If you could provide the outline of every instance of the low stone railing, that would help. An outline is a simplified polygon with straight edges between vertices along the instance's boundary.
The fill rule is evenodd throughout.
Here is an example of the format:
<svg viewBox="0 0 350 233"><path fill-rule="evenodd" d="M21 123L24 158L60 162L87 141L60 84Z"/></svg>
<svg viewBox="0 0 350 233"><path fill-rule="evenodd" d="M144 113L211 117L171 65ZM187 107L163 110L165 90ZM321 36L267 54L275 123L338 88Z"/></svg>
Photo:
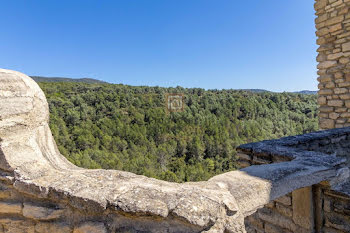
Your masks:
<svg viewBox="0 0 350 233"><path fill-rule="evenodd" d="M298 232L350 232L350 221L349 217L350 197L350 181L348 183L350 159L350 127L345 128L334 129L310 133L302 135L287 137L276 140L271 140L247 144L238 147L238 163L243 167L248 167L253 165L257 165L286 162L296 158L317 157L326 156L343 158L346 162L344 163L346 167L338 170L338 177L330 182L326 182L296 190L271 202L261 209L255 214L246 219L246 227L257 231L276 232L283 232L287 231ZM307 159L304 166L308 166Z"/></svg>
<svg viewBox="0 0 350 233"><path fill-rule="evenodd" d="M43 93L36 83L27 76L18 72L0 69L0 232L172 232L245 232L244 219L266 204L295 190L329 180L336 184L344 181L338 177L345 173L346 159L321 153L295 149L281 145L271 145L270 151L282 157L287 156L289 161L273 164L254 166L216 176L205 182L179 184L149 178L122 171L108 170L89 170L76 167L67 161L58 151L48 125L49 114L47 101ZM241 148L247 151L247 157L252 151L249 145ZM264 151L264 144L258 149ZM255 154L258 147L254 147Z"/></svg>

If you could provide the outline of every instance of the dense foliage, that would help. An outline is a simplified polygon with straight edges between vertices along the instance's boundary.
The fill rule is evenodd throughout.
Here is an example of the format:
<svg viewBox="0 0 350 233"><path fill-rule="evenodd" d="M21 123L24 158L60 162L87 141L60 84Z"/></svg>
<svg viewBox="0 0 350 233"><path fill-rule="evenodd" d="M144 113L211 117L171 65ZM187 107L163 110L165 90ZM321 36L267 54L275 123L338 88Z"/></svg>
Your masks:
<svg viewBox="0 0 350 233"><path fill-rule="evenodd" d="M216 174L235 169L235 147L243 143L276 138L288 135L300 134L317 130L316 95L311 95L284 93L258 93L230 90L213 90L174 88L146 87L137 87L121 85L102 84L66 83L39 83L48 98L51 115L50 126L61 153L78 166L89 168L98 168L123 170L161 179L179 182L205 180ZM166 113L164 97L166 93L184 93L186 106L183 113Z"/></svg>

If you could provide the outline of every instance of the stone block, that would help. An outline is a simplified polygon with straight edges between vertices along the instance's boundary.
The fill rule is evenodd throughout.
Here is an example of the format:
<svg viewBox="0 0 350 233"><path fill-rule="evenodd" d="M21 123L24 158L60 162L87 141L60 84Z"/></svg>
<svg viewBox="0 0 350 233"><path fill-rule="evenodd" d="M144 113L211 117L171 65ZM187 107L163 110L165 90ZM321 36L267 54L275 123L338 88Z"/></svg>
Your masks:
<svg viewBox="0 0 350 233"><path fill-rule="evenodd" d="M292 232L288 230L282 229L279 227L272 224L266 223L265 226L265 233L292 233Z"/></svg>
<svg viewBox="0 0 350 233"><path fill-rule="evenodd" d="M348 216L341 215L333 212L331 213L329 213L325 212L325 226L346 232L350 232L350 220Z"/></svg>
<svg viewBox="0 0 350 233"><path fill-rule="evenodd" d="M338 53L330 54L327 56L327 59L332 60L336 60L343 56L344 54L341 52Z"/></svg>
<svg viewBox="0 0 350 233"><path fill-rule="evenodd" d="M321 105L326 105L327 101L326 97L322 96L319 96L318 99L318 104Z"/></svg>
<svg viewBox="0 0 350 233"><path fill-rule="evenodd" d="M347 119L337 119L336 122L336 124L343 124L347 122Z"/></svg>
<svg viewBox="0 0 350 233"><path fill-rule="evenodd" d="M241 159L248 160L248 161L252 160L252 159L251 155L249 155L242 153L237 153L237 157L239 157Z"/></svg>
<svg viewBox="0 0 350 233"><path fill-rule="evenodd" d="M285 196L287 195L280 197L275 200L277 202L283 204L287 206L291 206L292 204L292 200L290 196Z"/></svg>
<svg viewBox="0 0 350 233"><path fill-rule="evenodd" d="M340 58L339 63L342 64L346 64L350 62L350 59L348 58Z"/></svg>
<svg viewBox="0 0 350 233"><path fill-rule="evenodd" d="M256 233L256 230L252 227L248 225L247 224L245 228L246 232L247 233Z"/></svg>
<svg viewBox="0 0 350 233"><path fill-rule="evenodd" d="M349 100L350 98L350 94L342 94L344 95L340 95L340 99L345 100Z"/></svg>
<svg viewBox="0 0 350 233"><path fill-rule="evenodd" d="M59 223L43 222L39 222L39 223L35 225L35 232L38 233L70 233L72 232L72 228L68 225L64 223Z"/></svg>
<svg viewBox="0 0 350 233"><path fill-rule="evenodd" d="M75 228L74 229L73 233L107 233L107 230L103 223L99 222L86 222Z"/></svg>
<svg viewBox="0 0 350 233"><path fill-rule="evenodd" d="M338 107L342 107L344 104L343 100L329 100L328 103L329 106Z"/></svg>
<svg viewBox="0 0 350 233"><path fill-rule="evenodd" d="M10 189L8 189L5 185L1 185L1 182L0 184L0 199L6 198L10 197L11 193Z"/></svg>
<svg viewBox="0 0 350 233"><path fill-rule="evenodd" d="M319 119L319 124L321 129L330 129L334 128L335 124L335 121L331 119Z"/></svg>
<svg viewBox="0 0 350 233"><path fill-rule="evenodd" d="M333 119L334 120L338 118L339 118L340 114L339 113L335 113L333 112L329 114L329 118Z"/></svg>
<svg viewBox="0 0 350 233"><path fill-rule="evenodd" d="M39 220L51 220L59 218L63 215L63 209L50 208L41 206L37 206L33 204L29 203L24 203L23 210L23 216L27 217L28 218Z"/></svg>
<svg viewBox="0 0 350 233"><path fill-rule="evenodd" d="M328 1L326 0L319 0L315 2L314 7L316 11L319 11L327 6ZM325 18L328 19L328 18L329 17Z"/></svg>
<svg viewBox="0 0 350 233"><path fill-rule="evenodd" d="M314 228L313 210L312 187L307 187L305 188L299 189L292 192L293 208L293 221L300 226L304 228L310 230Z"/></svg>
<svg viewBox="0 0 350 233"><path fill-rule="evenodd" d="M345 233L343 231L337 230L332 228L324 227L323 227L322 231L323 229L323 233Z"/></svg>
<svg viewBox="0 0 350 233"><path fill-rule="evenodd" d="M266 222L274 225L280 227L278 228L286 229L293 232L297 232L299 233L303 232L301 228L294 223L291 218L286 217L275 212L273 210L264 208L259 210L258 213L259 218Z"/></svg>
<svg viewBox="0 0 350 233"><path fill-rule="evenodd" d="M322 89L318 91L318 94L321 95L329 95L333 94L333 90L331 89Z"/></svg>
<svg viewBox="0 0 350 233"><path fill-rule="evenodd" d="M326 106L322 106L319 108L320 112L327 113L333 112L334 108L332 107Z"/></svg>
<svg viewBox="0 0 350 233"><path fill-rule="evenodd" d="M340 113L347 112L347 108L339 108L339 107L335 109L335 112Z"/></svg>
<svg viewBox="0 0 350 233"><path fill-rule="evenodd" d="M258 218L256 214L254 214L252 215L247 217L245 221L246 221L247 224L252 226L256 229L264 230L262 229L264 229L264 224L262 220Z"/></svg>
<svg viewBox="0 0 350 233"><path fill-rule="evenodd" d="M333 82L329 82L325 84L325 87L328 88L334 88L335 87L335 83Z"/></svg>
<svg viewBox="0 0 350 233"><path fill-rule="evenodd" d="M3 232L6 233L35 233L34 226L33 222L20 220L10 219L6 219L7 221L3 223Z"/></svg>
<svg viewBox="0 0 350 233"><path fill-rule="evenodd" d="M335 24L335 25L329 27L329 32L331 32L331 33L342 29L342 25L340 22L339 24Z"/></svg>
<svg viewBox="0 0 350 233"><path fill-rule="evenodd" d="M324 199L323 206L323 210L327 212L331 212L331 201L327 199Z"/></svg>
<svg viewBox="0 0 350 233"><path fill-rule="evenodd" d="M20 214L22 209L22 204L20 203L1 202L0 203L0 213L15 214Z"/></svg>
<svg viewBox="0 0 350 233"><path fill-rule="evenodd" d="M341 82L343 83L339 83L338 86L339 87L349 87L350 86L350 82Z"/></svg>
<svg viewBox="0 0 350 233"><path fill-rule="evenodd" d="M336 79L340 79L343 78L343 73L341 72L336 72L334 75L335 80Z"/></svg>
<svg viewBox="0 0 350 233"><path fill-rule="evenodd" d="M342 50L343 52L350 51L350 42L346 42L348 43L344 43L342 46Z"/></svg>
<svg viewBox="0 0 350 233"><path fill-rule="evenodd" d="M292 217L293 216L293 212L292 209L281 204L277 203L276 204L276 208L279 213L283 215L288 217Z"/></svg>
<svg viewBox="0 0 350 233"><path fill-rule="evenodd" d="M324 62L320 62L317 67L319 68L317 69L328 69L328 68L336 66L337 62L338 61L322 61Z"/></svg>
<svg viewBox="0 0 350 233"><path fill-rule="evenodd" d="M341 94L348 93L348 89L346 88L335 88L334 91L335 94Z"/></svg>
<svg viewBox="0 0 350 233"><path fill-rule="evenodd" d="M239 160L238 159L237 164L239 168L243 168L251 166L251 163L249 161L243 160Z"/></svg>
<svg viewBox="0 0 350 233"><path fill-rule="evenodd" d="M344 16L342 15L334 17L333 18L327 19L326 24L327 26L339 23L343 21L344 20Z"/></svg>
<svg viewBox="0 0 350 233"><path fill-rule="evenodd" d="M348 112L344 112L346 113L341 113L340 117L341 116L343 118L350 118L350 113Z"/></svg>
<svg viewBox="0 0 350 233"><path fill-rule="evenodd" d="M271 160L267 160L254 155L253 158L253 164L258 165L267 164L271 163Z"/></svg>
<svg viewBox="0 0 350 233"><path fill-rule="evenodd" d="M275 208L275 203L276 202L272 201L271 202L265 205L265 207L270 208Z"/></svg>
<svg viewBox="0 0 350 233"><path fill-rule="evenodd" d="M341 128L345 127L344 124L335 124L335 128Z"/></svg>
<svg viewBox="0 0 350 233"><path fill-rule="evenodd" d="M324 83L332 81L332 76L330 75L323 75L319 77L318 80L319 82Z"/></svg>

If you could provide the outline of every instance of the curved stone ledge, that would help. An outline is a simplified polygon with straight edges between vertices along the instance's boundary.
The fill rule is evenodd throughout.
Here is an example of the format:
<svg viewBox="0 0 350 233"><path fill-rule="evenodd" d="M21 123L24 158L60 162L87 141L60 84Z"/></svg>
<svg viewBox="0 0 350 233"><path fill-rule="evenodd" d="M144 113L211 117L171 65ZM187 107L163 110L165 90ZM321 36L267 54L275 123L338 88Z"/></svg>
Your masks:
<svg viewBox="0 0 350 233"><path fill-rule="evenodd" d="M275 153L284 156L289 156L292 161L268 165L254 166L216 176L205 182L177 184L145 177L126 172L113 170L89 170L76 167L66 160L59 152L48 126L49 113L46 98L37 84L27 76L18 72L0 69L0 183L6 184L8 188L29 200L37 200L46 204L38 206L34 203L25 203L22 199L22 204L8 203L7 208L11 209L22 218L34 219L42 224L54 218L61 219L62 212L60 208L86 217L65 218L70 229L74 228L74 232L113 232L131 229L135 232L191 232L244 232L244 218L271 201L296 189L316 184L325 180L334 180L344 165L345 159L316 152L304 151L289 148L284 145L271 146ZM48 203L53 203L58 209L52 209ZM252 150L247 145L241 149Z"/></svg>

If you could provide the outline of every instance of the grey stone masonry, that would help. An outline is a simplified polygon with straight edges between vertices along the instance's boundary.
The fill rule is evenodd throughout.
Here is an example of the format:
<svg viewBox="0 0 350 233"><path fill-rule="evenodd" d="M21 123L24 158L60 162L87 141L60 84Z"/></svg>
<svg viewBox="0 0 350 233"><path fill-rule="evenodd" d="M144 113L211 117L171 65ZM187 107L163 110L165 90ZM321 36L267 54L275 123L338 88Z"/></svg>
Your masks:
<svg viewBox="0 0 350 233"><path fill-rule="evenodd" d="M283 164L287 161L291 161L300 156L305 158L312 155L321 156L337 157L345 160L345 166L342 171L342 175L334 181L326 182L296 190L271 202L254 214L245 219L246 228L255 233L260 232L350 232L350 184L349 179L350 155L350 127L336 129L326 130L302 135L287 137L276 140L270 140L242 145L238 147L238 160L242 167L248 167L252 169L258 165L265 164Z"/></svg>
<svg viewBox="0 0 350 233"><path fill-rule="evenodd" d="M317 58L318 64L318 79L319 83L318 102L320 106L319 111L319 118L320 128L325 129L338 128L350 126L350 38L350 0L316 0L315 7L317 17L315 21L317 31L316 34L318 38L316 43L319 45Z"/></svg>

